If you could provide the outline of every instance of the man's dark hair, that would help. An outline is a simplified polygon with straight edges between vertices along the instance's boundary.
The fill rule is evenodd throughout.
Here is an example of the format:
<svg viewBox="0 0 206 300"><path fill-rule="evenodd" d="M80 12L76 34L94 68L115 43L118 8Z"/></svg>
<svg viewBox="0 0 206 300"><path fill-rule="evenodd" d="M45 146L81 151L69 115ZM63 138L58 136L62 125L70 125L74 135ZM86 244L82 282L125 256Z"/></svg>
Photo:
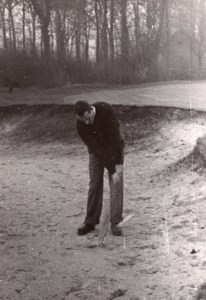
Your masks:
<svg viewBox="0 0 206 300"><path fill-rule="evenodd" d="M85 112L87 111L90 112L91 110L91 106L88 102L80 100L81 101L76 102L74 106L74 113L79 116L82 117L83 117Z"/></svg>

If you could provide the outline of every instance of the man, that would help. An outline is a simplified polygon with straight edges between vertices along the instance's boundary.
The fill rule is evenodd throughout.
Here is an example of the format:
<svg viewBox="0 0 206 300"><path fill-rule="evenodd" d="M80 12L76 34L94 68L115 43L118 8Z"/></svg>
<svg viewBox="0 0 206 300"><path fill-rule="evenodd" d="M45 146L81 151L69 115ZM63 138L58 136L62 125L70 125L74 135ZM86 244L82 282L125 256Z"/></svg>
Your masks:
<svg viewBox="0 0 206 300"><path fill-rule="evenodd" d="M120 133L119 123L112 107L110 104L104 102L94 103L92 106L85 101L79 101L74 105L74 110L77 120L77 131L81 138L88 148L89 156L89 171L90 179L87 203L87 210L86 217L83 224L78 229L78 235L83 235L95 229L95 225L99 224L102 209L103 195L103 183L104 167L108 170L110 189L110 212L111 230L114 235L118 236L122 235L122 231L117 225L122 221L123 203L123 153L124 143Z"/></svg>

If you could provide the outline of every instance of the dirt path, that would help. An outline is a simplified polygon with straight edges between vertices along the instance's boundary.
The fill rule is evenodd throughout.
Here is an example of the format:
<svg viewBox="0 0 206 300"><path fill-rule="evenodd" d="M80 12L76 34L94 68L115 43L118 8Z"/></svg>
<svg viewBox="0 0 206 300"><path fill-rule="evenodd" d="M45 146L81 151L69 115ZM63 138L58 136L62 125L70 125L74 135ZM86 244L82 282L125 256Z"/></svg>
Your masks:
<svg viewBox="0 0 206 300"><path fill-rule="evenodd" d="M124 214L134 213L135 215L124 227L124 237L114 237L108 232L104 249L96 246L101 225L91 234L82 237L76 236L76 230L84 218L88 180L88 159L86 149L78 142L66 144L52 140L44 144L31 142L20 145L14 140L13 144L2 143L0 149L0 180L1 184L0 209L0 300L51 300L75 300L79 299L106 300L118 299L125 300L162 300L171 299L175 300L192 299L197 287L204 281L206 258L205 243L206 229L205 174L202 170L195 171L196 166L190 155L198 137L206 133L206 123L204 114L191 118L173 118L181 111L174 111L173 117L162 121L159 129L152 134L145 134L147 126L143 112L139 112L138 123L134 116L133 121L123 120L124 127L127 131L127 141L125 167L125 197ZM108 181L105 173L105 201L108 201ZM160 119L157 115L148 123L151 129L151 121L159 123ZM6 129L12 131L10 118L10 127L1 125L1 133ZM136 128L140 139L131 140Z"/></svg>

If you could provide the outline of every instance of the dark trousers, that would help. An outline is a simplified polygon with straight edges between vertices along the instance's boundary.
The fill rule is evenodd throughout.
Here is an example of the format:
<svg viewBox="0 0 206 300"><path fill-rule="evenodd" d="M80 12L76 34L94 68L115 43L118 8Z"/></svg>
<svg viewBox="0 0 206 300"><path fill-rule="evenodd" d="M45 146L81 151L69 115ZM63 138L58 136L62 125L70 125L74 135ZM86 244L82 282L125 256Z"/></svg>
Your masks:
<svg viewBox="0 0 206 300"><path fill-rule="evenodd" d="M95 225L99 223L102 210L103 196L103 189L104 171L104 167L101 162L99 158L93 153L89 153L89 171L90 179L88 195L87 206L87 214L85 219L85 223L89 224L93 224ZM110 218L111 224L117 224L122 221L123 203L123 173L122 175L116 184L113 180L111 174L109 174L110 195ZM123 157L123 152L122 155Z"/></svg>

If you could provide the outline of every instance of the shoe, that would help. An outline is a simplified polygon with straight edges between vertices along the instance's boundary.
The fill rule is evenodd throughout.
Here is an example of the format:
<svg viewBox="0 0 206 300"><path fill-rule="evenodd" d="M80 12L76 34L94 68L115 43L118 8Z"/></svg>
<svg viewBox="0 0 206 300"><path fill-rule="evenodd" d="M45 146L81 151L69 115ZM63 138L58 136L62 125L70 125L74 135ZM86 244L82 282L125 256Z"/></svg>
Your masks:
<svg viewBox="0 0 206 300"><path fill-rule="evenodd" d="M91 231L95 230L95 225L83 223L82 226L81 224L77 231L78 235L84 235L90 232Z"/></svg>
<svg viewBox="0 0 206 300"><path fill-rule="evenodd" d="M113 235L116 236L122 236L122 232L121 228L119 228L116 224L112 224L114 225L111 225L111 230Z"/></svg>

